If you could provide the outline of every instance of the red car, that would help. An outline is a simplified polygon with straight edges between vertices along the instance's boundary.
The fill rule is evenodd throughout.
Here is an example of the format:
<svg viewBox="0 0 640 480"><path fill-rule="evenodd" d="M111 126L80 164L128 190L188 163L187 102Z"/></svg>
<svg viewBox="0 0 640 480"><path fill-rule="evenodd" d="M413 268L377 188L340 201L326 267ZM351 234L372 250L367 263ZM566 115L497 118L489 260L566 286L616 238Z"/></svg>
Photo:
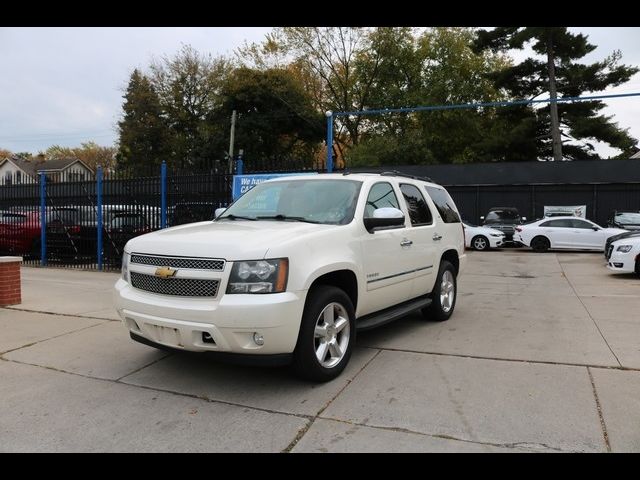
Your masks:
<svg viewBox="0 0 640 480"><path fill-rule="evenodd" d="M4 211L0 213L0 251L20 255L40 255L40 215L39 211Z"/></svg>

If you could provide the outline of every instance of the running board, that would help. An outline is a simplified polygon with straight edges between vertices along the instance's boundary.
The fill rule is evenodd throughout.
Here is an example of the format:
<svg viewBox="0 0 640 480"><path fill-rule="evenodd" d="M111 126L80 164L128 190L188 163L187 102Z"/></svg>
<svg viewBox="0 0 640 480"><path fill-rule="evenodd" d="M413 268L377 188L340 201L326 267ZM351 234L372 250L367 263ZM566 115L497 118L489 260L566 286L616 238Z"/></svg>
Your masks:
<svg viewBox="0 0 640 480"><path fill-rule="evenodd" d="M368 330L390 322L407 315L415 310L429 306L432 302L431 298L422 297L373 313L360 318L356 322L356 327L358 331Z"/></svg>

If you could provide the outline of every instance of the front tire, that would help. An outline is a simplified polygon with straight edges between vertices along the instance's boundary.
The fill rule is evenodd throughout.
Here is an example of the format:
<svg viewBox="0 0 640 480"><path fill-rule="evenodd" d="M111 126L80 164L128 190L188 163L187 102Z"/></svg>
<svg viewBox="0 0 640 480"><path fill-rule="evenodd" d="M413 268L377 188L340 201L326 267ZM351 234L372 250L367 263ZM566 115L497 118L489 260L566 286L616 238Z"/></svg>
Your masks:
<svg viewBox="0 0 640 480"><path fill-rule="evenodd" d="M447 321L451 316L455 307L457 296L457 285L456 272L454 267L449 261L443 260L440 265L436 282L432 291L431 296L432 302L429 306L422 309L422 313L426 318L437 321Z"/></svg>
<svg viewBox="0 0 640 480"><path fill-rule="evenodd" d="M305 306L293 360L293 368L296 374L305 379L320 382L325 382L336 378L344 369L349 361L355 340L355 311L351 300L343 290L332 286L319 285L309 292Z"/></svg>
<svg viewBox="0 0 640 480"><path fill-rule="evenodd" d="M490 246L489 241L487 238L481 235L478 235L472 239L471 246L476 250L481 251L489 249Z"/></svg>

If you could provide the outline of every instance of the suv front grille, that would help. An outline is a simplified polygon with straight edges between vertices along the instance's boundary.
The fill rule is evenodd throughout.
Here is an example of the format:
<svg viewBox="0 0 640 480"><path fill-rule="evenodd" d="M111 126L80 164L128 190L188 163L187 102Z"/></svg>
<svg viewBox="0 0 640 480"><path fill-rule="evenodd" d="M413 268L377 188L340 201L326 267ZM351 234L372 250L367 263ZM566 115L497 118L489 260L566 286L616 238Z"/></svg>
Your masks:
<svg viewBox="0 0 640 480"><path fill-rule="evenodd" d="M130 272L132 287L158 294L176 296L199 297L216 297L219 285L219 280L188 279L189 278L172 278L164 279L151 275L142 274L137 272Z"/></svg>
<svg viewBox="0 0 640 480"><path fill-rule="evenodd" d="M195 258L177 257L170 257L135 254L132 253L130 263L162 267L166 266L176 268L181 268L207 270L224 271L225 261L221 259Z"/></svg>

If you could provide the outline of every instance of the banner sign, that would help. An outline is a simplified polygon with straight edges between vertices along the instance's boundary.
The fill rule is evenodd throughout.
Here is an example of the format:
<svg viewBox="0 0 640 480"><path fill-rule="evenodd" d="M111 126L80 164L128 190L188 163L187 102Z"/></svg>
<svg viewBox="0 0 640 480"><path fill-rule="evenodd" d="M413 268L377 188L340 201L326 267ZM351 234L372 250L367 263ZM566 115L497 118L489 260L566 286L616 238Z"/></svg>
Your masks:
<svg viewBox="0 0 640 480"><path fill-rule="evenodd" d="M561 216L573 216L582 218L586 218L586 205L580 205L576 206L544 206L544 217Z"/></svg>

